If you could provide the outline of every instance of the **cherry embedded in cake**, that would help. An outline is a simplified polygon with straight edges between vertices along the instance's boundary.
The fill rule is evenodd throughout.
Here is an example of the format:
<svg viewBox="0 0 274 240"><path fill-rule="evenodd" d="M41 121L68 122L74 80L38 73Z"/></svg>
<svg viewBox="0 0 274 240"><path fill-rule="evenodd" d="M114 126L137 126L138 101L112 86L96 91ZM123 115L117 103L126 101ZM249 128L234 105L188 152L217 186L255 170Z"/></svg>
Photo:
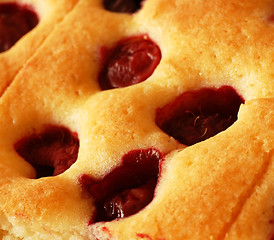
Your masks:
<svg viewBox="0 0 274 240"><path fill-rule="evenodd" d="M141 8L141 4L143 0L104 0L104 5L105 9L112 12L127 13L133 13L137 11Z"/></svg>
<svg viewBox="0 0 274 240"><path fill-rule="evenodd" d="M136 235L139 239L152 240L152 237L147 234L141 233L136 233ZM158 239L157 237L157 240L165 240L163 239Z"/></svg>
<svg viewBox="0 0 274 240"><path fill-rule="evenodd" d="M138 212L145 207L152 201L159 174L159 170L162 159L162 154L157 150L153 148L148 149L134 150L129 152L122 157L122 164L110 172L102 179L95 179L85 173L79 177L79 181L84 191L94 198L97 211L95 215L92 218L89 224L101 221L111 221L117 218L122 218L130 216Z"/></svg>
<svg viewBox="0 0 274 240"><path fill-rule="evenodd" d="M73 133L68 129L61 126L47 125L41 133L36 134L32 134L24 137L15 143L14 146L16 152L34 167L37 175L36 178L59 175L65 171L77 160L79 147L79 142L78 138L77 133Z"/></svg>
<svg viewBox="0 0 274 240"><path fill-rule="evenodd" d="M230 126L237 120L237 116L240 105L244 102L243 98L237 94L237 92L232 87L224 86L218 89L212 88L205 88L195 91L186 92L173 101L162 108L157 110L156 119L156 124L165 132L183 144L189 146L209 138L226 129Z"/></svg>
<svg viewBox="0 0 274 240"><path fill-rule="evenodd" d="M272 23L274 23L274 14L273 14L269 16L268 16L267 20Z"/></svg>
<svg viewBox="0 0 274 240"><path fill-rule="evenodd" d="M144 81L151 76L161 59L161 52L157 44L152 41L146 34L141 36L128 38L123 40L119 41L115 47L111 49L102 48L101 54L102 64L102 68L99 74L99 83L102 90L125 87L133 85Z"/></svg>
<svg viewBox="0 0 274 240"><path fill-rule="evenodd" d="M38 24L39 20L37 15L31 6L25 4L23 5L15 3L1 3L0 6L0 52L3 52L9 49L23 36L31 30Z"/></svg>

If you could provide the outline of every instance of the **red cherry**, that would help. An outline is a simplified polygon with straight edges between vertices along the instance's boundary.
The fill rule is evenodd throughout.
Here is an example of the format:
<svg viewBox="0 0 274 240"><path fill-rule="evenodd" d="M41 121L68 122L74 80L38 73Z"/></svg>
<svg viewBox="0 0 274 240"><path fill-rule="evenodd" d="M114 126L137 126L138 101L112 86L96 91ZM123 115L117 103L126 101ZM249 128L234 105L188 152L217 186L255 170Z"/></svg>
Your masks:
<svg viewBox="0 0 274 240"><path fill-rule="evenodd" d="M33 166L36 170L37 178L49 176L55 176L60 174L67 170L77 159L79 146L79 141L76 133L71 133L68 129L64 127L48 125L42 132L38 134L34 134L25 137L15 143L14 147L17 153Z"/></svg>
<svg viewBox="0 0 274 240"><path fill-rule="evenodd" d="M126 39L119 42L114 48L107 51L102 52L103 67L99 75L99 82L102 89L105 90L115 88L120 88L130 86L141 82L146 80L152 74L159 63L161 58L161 53L159 47L146 36L142 36L140 37L135 37Z"/></svg>
<svg viewBox="0 0 274 240"><path fill-rule="evenodd" d="M244 101L236 92L232 87L224 86L218 89L210 88L206 88L196 91L185 92L174 101L162 108L157 110L156 123L164 132L173 137L181 143L189 146L201 141L205 140L228 128L230 126L237 120L237 114L240 106Z"/></svg>
<svg viewBox="0 0 274 240"><path fill-rule="evenodd" d="M110 221L116 219L130 216L138 212L146 206L152 201L159 174L159 165L162 157L159 151L152 148L150 149L134 150L124 155L122 159L122 165L116 168L102 179L95 179L90 176L85 174L79 177L79 181L83 189L89 193L95 200L97 211L96 216L92 219L90 223L101 221Z"/></svg>
<svg viewBox="0 0 274 240"><path fill-rule="evenodd" d="M133 13L140 9L141 8L141 4L142 0L104 0L104 5L105 9L106 9L112 12L129 13Z"/></svg>
<svg viewBox="0 0 274 240"><path fill-rule="evenodd" d="M34 28L39 22L37 14L33 10L30 6L26 5L21 5L13 3L1 3L0 6L0 52L4 52L10 48L24 35Z"/></svg>

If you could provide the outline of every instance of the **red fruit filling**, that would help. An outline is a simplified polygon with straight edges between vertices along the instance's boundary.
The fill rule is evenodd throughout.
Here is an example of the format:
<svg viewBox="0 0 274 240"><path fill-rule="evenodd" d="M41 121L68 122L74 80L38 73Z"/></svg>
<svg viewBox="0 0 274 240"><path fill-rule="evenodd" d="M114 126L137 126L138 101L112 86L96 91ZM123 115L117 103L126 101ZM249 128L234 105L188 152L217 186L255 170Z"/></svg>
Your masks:
<svg viewBox="0 0 274 240"><path fill-rule="evenodd" d="M129 13L133 13L137 11L141 8L141 4L142 0L104 0L104 5L105 9L106 9L112 12Z"/></svg>
<svg viewBox="0 0 274 240"><path fill-rule="evenodd" d="M20 5L13 3L1 3L0 6L0 52L4 52L10 48L24 35L35 27L38 23L38 18L37 14L33 11L31 7L27 5Z"/></svg>
<svg viewBox="0 0 274 240"><path fill-rule="evenodd" d="M77 159L79 146L79 142L78 138L77 133L72 133L67 128L58 126L48 125L41 133L37 134L33 134L25 137L15 143L14 146L16 152L34 167L37 175L36 178L59 175L69 168Z"/></svg>
<svg viewBox="0 0 274 240"><path fill-rule="evenodd" d="M174 101L162 108L157 110L156 123L162 130L177 140L181 143L189 146L201 141L205 140L228 128L230 126L236 121L239 108L244 101L236 92L234 89L228 86L224 86L218 89L212 88L206 88L196 91L185 92Z"/></svg>
<svg viewBox="0 0 274 240"><path fill-rule="evenodd" d="M147 234L140 233L136 233L136 236L139 238L143 239L152 240L152 237ZM156 239L158 240L158 238Z"/></svg>
<svg viewBox="0 0 274 240"><path fill-rule="evenodd" d="M274 21L274 14L272 15L271 15L266 19L270 22L273 23Z"/></svg>
<svg viewBox="0 0 274 240"><path fill-rule="evenodd" d="M134 37L130 38L120 41L114 48L109 50L103 49L101 58L102 56L103 67L99 75L99 83L102 89L105 90L115 88L120 88L133 85L141 82L147 79L152 74L159 63L161 58L161 53L159 47L153 42L146 36Z"/></svg>
<svg viewBox="0 0 274 240"><path fill-rule="evenodd" d="M118 218L122 218L130 216L136 213L145 207L152 201L159 174L159 165L162 158L160 151L150 148L152 149L135 150L125 154L122 158L122 165L116 168L108 174L102 179L95 179L90 176L85 174L79 177L79 181L83 189L89 193L94 198L97 211L90 223L102 221L110 221Z"/></svg>

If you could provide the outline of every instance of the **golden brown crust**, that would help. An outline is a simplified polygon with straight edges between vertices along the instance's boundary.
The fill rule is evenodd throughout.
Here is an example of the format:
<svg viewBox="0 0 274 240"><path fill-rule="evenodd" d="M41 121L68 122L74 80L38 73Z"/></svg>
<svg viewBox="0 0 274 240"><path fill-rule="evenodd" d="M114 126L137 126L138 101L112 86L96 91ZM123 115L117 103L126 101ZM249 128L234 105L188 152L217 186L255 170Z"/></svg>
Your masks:
<svg viewBox="0 0 274 240"><path fill-rule="evenodd" d="M26 35L21 38L14 46L7 51L1 53L0 58L1 63L0 66L0 97L2 95L13 80L16 75L23 66L27 60L31 57L44 41L49 34L64 17L74 6L77 2L77 0L63 0L59 1L47 0L43 1L31 0L17 0L18 3L23 4L27 4L33 7L39 18L39 22L37 26L30 32ZM5 2L12 2L5 0L1 0L0 3Z"/></svg>
<svg viewBox="0 0 274 240"><path fill-rule="evenodd" d="M106 226L115 239L125 239L129 236L133 239L138 239L137 234L144 234L154 239L224 239L225 235L229 239L267 239L273 229L273 224L270 223L273 218L273 197L271 191L274 185L270 180L273 162L273 151L268 147L274 145L267 129L273 129L272 121L274 112L269 113L274 104L273 99L249 101L240 111L238 121L230 128L205 142L200 143L181 151L174 152L167 157L158 187L154 201L145 209L138 214L126 219L101 225L99 224L92 227L102 234L102 227ZM265 199L266 203L257 207L264 208L265 212L257 213L252 216L254 206L249 202L259 202ZM265 126L265 131L253 127L258 120ZM250 218L238 222L247 211ZM264 191L257 191L263 187ZM239 233L234 233L236 228ZM249 121L245 122L247 117Z"/></svg>
<svg viewBox="0 0 274 240"><path fill-rule="evenodd" d="M100 0L92 1L81 0L65 17L53 17L44 24L47 34L38 28L7 53L13 58L26 46L32 45L36 36L43 32L43 44L29 57L23 58L24 65L0 99L0 197L0 236L28 239L190 239L256 239L269 240L274 229L273 162L274 134L273 33L274 23L266 20L273 12L274 5L272 1L224 1L146 0L141 10L133 15L112 13L104 10ZM130 217L105 223L87 224L95 210L93 199L84 195L78 182L79 176L84 173L97 178L102 177L121 163L121 157L130 150L154 147L166 155L154 199L145 209ZM229 129L209 139L189 147L182 145L159 129L155 122L156 111L184 92L205 87L218 87L230 84L247 101L240 108L238 119ZM97 79L100 68L100 47L105 46L110 47L123 38L147 33L161 48L162 59L152 76L145 82L126 88L101 91ZM35 179L35 170L15 152L13 146L16 141L24 136L39 131L46 124L58 124L66 126L79 134L80 146L77 162L60 176ZM67 0L64 4L69 12L75 2ZM55 21L62 21L54 28ZM14 76L15 70L8 73ZM5 60L0 66L4 68Z"/></svg>

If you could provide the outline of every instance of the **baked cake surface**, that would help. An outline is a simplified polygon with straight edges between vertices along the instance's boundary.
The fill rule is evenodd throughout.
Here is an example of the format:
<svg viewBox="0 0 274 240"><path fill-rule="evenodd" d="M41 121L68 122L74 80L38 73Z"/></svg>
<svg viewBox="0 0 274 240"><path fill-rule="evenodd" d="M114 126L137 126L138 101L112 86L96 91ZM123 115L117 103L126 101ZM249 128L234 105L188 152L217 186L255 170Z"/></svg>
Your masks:
<svg viewBox="0 0 274 240"><path fill-rule="evenodd" d="M3 86L9 81L9 88L4 87L0 100L0 239L153 239L157 240L180 239L237 239L272 240L274 236L274 139L274 110L274 47L273 43L274 13L274 2L269 0L255 1L213 0L209 1L163 0L145 0L135 8L141 8L132 14L131 1L105 1L97 0L53 1L29 1L34 6L43 6L40 11L47 12L38 25L7 51L0 54L3 77ZM16 70L6 64L7 60L15 64ZM117 13L116 4L118 9L129 12ZM16 58L23 53L28 52L21 58Z"/></svg>
<svg viewBox="0 0 274 240"><path fill-rule="evenodd" d="M27 0L20 0L12 1L0 0L1 7L1 14L2 18L1 23L1 37L7 39L5 44L1 38L1 51L0 62L1 60L0 69L0 76L1 80L0 87L0 92L1 96L9 86L16 75L25 63L35 52L49 34L55 27L73 7L76 4L77 0L58 1L50 0L43 1ZM34 28L27 34L22 36L19 41L16 42L16 47L9 46L8 51L2 52L2 45L8 44L20 32L20 28L24 27L29 24L29 19L24 24L24 19L17 15L17 17L11 17L10 20L6 20L4 15L8 7L4 5L6 5L15 3L21 8L27 7L37 15L37 21ZM6 23L10 28L10 30L4 25ZM17 22L14 22L13 19L17 19ZM12 36L9 36L10 32Z"/></svg>

